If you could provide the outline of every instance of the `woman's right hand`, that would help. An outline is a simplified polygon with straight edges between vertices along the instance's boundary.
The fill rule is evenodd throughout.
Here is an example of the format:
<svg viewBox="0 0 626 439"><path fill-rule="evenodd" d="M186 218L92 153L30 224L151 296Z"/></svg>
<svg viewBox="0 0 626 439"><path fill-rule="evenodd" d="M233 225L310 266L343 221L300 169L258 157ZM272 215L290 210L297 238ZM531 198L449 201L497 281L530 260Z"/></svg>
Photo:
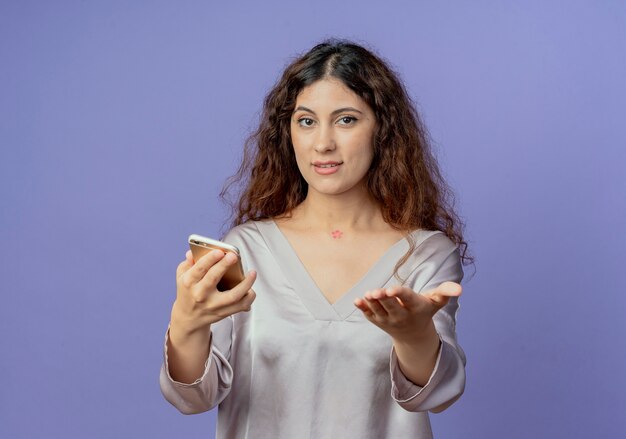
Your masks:
<svg viewBox="0 0 626 439"><path fill-rule="evenodd" d="M177 268L176 275L177 295L171 312L171 326L175 326L180 335L184 334L191 335L198 331L204 332L212 324L229 316L242 311L249 311L256 296L251 288L256 278L256 272L252 271L246 275L243 281L229 291L218 291L217 285L229 267L237 262L236 255L218 250L213 250L202 257L194 263L191 251L187 251L185 261L181 262Z"/></svg>

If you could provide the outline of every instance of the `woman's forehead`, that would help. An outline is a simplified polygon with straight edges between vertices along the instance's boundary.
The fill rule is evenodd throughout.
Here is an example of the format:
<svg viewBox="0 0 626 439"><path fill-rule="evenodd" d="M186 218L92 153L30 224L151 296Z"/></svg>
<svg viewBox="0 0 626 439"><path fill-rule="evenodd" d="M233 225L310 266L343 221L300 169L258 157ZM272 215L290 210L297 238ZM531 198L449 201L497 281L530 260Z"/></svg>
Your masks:
<svg viewBox="0 0 626 439"><path fill-rule="evenodd" d="M360 107L367 106L366 102L350 89L339 79L331 78L325 78L315 82L302 89L298 94L296 100L296 107L301 105L315 110L312 106L317 107L321 111L327 108L334 110L337 107L346 107L350 106L355 107Z"/></svg>

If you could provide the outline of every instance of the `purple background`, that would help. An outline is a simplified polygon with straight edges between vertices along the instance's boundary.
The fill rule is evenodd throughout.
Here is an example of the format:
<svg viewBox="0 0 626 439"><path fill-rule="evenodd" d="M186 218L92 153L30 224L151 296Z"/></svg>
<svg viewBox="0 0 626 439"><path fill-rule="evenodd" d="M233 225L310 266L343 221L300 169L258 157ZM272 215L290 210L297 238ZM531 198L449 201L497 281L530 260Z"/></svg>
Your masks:
<svg viewBox="0 0 626 439"><path fill-rule="evenodd" d="M501 2L390 2L386 5L345 0L267 4L263 2L186 2L4 1L0 4L0 136L2 279L0 374L0 437L95 437L213 438L215 412L186 418L162 399L157 382L163 338L175 292L174 269L185 253L188 233L219 234L226 210L216 199L222 182L237 166L242 141L256 123L262 99L288 61L326 36L346 37L370 44L397 68L417 102L434 139L444 172L458 195L460 212L467 221L467 237L477 258L477 273L465 286L458 326L460 340L468 355L466 394L451 409L431 417L437 438L612 438L626 435L626 285L624 280L626 133L626 7L623 1Z"/></svg>

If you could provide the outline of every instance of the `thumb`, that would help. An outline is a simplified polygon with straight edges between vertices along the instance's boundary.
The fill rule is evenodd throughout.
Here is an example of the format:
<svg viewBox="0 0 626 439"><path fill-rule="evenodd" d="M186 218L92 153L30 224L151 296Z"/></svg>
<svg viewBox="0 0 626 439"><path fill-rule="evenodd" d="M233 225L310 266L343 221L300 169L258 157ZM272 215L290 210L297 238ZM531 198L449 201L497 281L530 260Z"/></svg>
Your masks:
<svg viewBox="0 0 626 439"><path fill-rule="evenodd" d="M191 252L189 249L186 253L186 259L178 265L176 272L176 278L178 278L189 269L194 265L194 263Z"/></svg>
<svg viewBox="0 0 626 439"><path fill-rule="evenodd" d="M436 305L443 306L447 303L450 297L456 297L460 296L462 292L462 288L460 284L450 281L446 281L441 284L436 288L427 293L431 301L433 301Z"/></svg>

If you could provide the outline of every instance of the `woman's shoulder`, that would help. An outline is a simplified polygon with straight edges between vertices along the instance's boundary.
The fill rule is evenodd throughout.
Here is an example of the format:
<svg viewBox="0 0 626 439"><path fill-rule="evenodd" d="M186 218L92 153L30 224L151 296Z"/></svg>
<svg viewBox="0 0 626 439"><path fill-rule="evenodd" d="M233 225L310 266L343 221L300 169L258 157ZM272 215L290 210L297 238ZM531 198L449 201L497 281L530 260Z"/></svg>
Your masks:
<svg viewBox="0 0 626 439"><path fill-rule="evenodd" d="M423 251L426 249L437 252L445 252L450 253L459 247L441 230L432 230L418 229L411 232L410 234L414 239L416 247L416 251Z"/></svg>
<svg viewBox="0 0 626 439"><path fill-rule="evenodd" d="M271 226L272 220L267 219L265 220L249 220L242 224L232 227L224 236L222 240L227 243L234 245L239 246L245 243L253 243L263 239L261 230Z"/></svg>
<svg viewBox="0 0 626 439"><path fill-rule="evenodd" d="M401 278L409 279L409 283L415 291L421 291L429 281L430 283L437 272L444 276L449 276L448 280L461 281L463 274L458 246L443 231L437 230L419 230L411 233L415 240L415 247L399 271Z"/></svg>

